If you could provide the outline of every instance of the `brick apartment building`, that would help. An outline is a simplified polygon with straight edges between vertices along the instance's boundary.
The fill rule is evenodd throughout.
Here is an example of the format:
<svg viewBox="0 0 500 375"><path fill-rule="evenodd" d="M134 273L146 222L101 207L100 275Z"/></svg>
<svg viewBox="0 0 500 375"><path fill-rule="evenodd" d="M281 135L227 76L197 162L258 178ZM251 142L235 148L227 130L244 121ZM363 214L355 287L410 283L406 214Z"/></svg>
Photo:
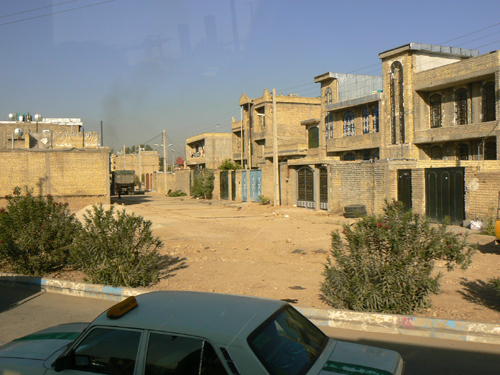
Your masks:
<svg viewBox="0 0 500 375"><path fill-rule="evenodd" d="M397 199L416 212L424 214L439 222L449 215L456 224L465 219L487 218L497 206L500 187L500 157L498 148L500 107L500 50L482 55L473 50L415 43L411 43L380 53L382 77L327 72L314 78L321 86L321 98L302 98L294 96L276 96L279 172L279 197L273 197L272 96L266 89L262 98L249 99L244 93L240 99L241 121L233 121L233 159L253 173L261 172L262 194L275 198L279 203L339 212L348 204L365 204L369 213L380 213L385 200ZM241 184L243 201L247 184Z"/></svg>
<svg viewBox="0 0 500 375"><path fill-rule="evenodd" d="M71 209L78 209L90 204L110 203L109 184L109 149L100 146L100 135L96 133L84 133L81 119L57 118L48 118L42 119L38 116L33 120L32 116L21 114L11 114L11 121L0 121L0 176L0 197L10 194L16 186L23 188L27 187L34 190L34 193L43 195L50 194L58 201L68 202ZM0 198L0 207L6 204L5 199Z"/></svg>

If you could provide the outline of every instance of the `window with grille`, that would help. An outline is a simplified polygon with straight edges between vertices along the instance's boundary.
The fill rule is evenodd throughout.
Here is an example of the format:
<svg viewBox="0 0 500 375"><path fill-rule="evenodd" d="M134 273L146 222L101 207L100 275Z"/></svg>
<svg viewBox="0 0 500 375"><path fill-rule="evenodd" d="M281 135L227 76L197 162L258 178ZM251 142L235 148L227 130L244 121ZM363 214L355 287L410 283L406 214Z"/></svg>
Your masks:
<svg viewBox="0 0 500 375"><path fill-rule="evenodd" d="M460 125L468 124L468 120L467 93L467 89L463 88L458 90L457 90L455 94L456 96L456 114L457 124Z"/></svg>
<svg viewBox="0 0 500 375"><path fill-rule="evenodd" d="M491 121L496 121L495 90L495 82L487 82L483 87L483 122Z"/></svg>
<svg viewBox="0 0 500 375"><path fill-rule="evenodd" d="M362 112L363 133L364 134L368 134L370 131L369 111L368 109L369 108L364 108Z"/></svg>
<svg viewBox="0 0 500 375"><path fill-rule="evenodd" d="M355 135L355 124L354 120L355 120L354 112L350 111L349 111L344 114L343 119L343 133L344 137L353 136Z"/></svg>
<svg viewBox="0 0 500 375"><path fill-rule="evenodd" d="M403 67L400 61L396 61L391 66L390 89L391 113L391 144L405 143L405 133L404 110L404 84Z"/></svg>
<svg viewBox="0 0 500 375"><path fill-rule="evenodd" d="M329 112L331 113L326 114L325 119L325 131L326 139L333 138L333 113Z"/></svg>
<svg viewBox="0 0 500 375"><path fill-rule="evenodd" d="M469 147L467 144L463 143L460 143L457 149L457 156L458 160L468 160L469 158Z"/></svg>
<svg viewBox="0 0 500 375"><path fill-rule="evenodd" d="M431 128L436 128L441 127L442 123L441 122L441 111L442 113L441 104L441 95L437 94L435 94L430 97L430 114Z"/></svg>
<svg viewBox="0 0 500 375"><path fill-rule="evenodd" d="M333 99L333 95L332 90L331 88L327 88L325 91L325 105L330 104L332 103Z"/></svg>
<svg viewBox="0 0 500 375"><path fill-rule="evenodd" d="M431 149L431 159L434 160L442 160L443 158L443 150L441 146L433 146Z"/></svg>
<svg viewBox="0 0 500 375"><path fill-rule="evenodd" d="M378 106L374 108L372 113L373 125L373 131L374 133L378 133L379 131L379 108Z"/></svg>
<svg viewBox="0 0 500 375"><path fill-rule="evenodd" d="M349 153L344 154L343 159L345 161L352 161L356 160L355 154L351 152Z"/></svg>
<svg viewBox="0 0 500 375"><path fill-rule="evenodd" d="M490 141L485 143L484 158L486 160L497 160L497 156L496 143L495 141Z"/></svg>

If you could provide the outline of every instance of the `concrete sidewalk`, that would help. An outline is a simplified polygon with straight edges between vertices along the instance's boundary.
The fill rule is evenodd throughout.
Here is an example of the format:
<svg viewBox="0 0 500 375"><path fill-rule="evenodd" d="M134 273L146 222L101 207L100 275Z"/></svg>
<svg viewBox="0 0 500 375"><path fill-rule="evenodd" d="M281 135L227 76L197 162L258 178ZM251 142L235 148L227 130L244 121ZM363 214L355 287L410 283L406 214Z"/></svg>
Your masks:
<svg viewBox="0 0 500 375"><path fill-rule="evenodd" d="M294 306L298 310L317 325L335 328L349 329L374 332L438 338L494 344L500 344L500 324L445 320L399 315L371 313L363 313L341 310ZM0 285L64 294L75 296L95 298L109 300L120 301L130 296L150 292L150 290L141 288L119 288L93 284L72 282L55 279L0 273Z"/></svg>

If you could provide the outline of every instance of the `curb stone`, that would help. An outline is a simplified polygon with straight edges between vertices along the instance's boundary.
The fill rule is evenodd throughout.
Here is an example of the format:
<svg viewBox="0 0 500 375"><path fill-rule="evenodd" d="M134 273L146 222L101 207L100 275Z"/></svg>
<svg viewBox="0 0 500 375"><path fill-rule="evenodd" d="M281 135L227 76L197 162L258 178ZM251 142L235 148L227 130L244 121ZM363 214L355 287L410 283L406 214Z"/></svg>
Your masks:
<svg viewBox="0 0 500 375"><path fill-rule="evenodd" d="M398 334L445 339L493 344L500 344L500 324L490 323L448 320L398 315L371 313L364 313L342 310L293 306L300 312L318 326L393 334ZM5 286L36 290L42 289L49 292L75 296L120 301L128 297L150 292L151 290L140 288L113 287L95 284L73 282L56 279L28 276L6 273L0 273L0 285Z"/></svg>

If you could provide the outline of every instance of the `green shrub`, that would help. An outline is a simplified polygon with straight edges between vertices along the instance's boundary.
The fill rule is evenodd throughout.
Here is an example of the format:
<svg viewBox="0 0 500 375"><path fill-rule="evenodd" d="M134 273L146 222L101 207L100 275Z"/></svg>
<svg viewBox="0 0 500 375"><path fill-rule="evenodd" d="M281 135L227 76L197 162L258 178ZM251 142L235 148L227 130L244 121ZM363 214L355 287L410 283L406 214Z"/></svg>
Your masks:
<svg viewBox="0 0 500 375"><path fill-rule="evenodd" d="M263 195L259 195L259 203L262 205L266 205L270 203L270 198L267 197Z"/></svg>
<svg viewBox="0 0 500 375"><path fill-rule="evenodd" d="M58 203L49 195L45 196L33 196L33 191L26 188L24 193L16 186L12 195L6 196L8 202L5 208L0 210L0 257L11 266L14 272L36 276L41 276L65 264L70 247L81 228L80 222L72 215L67 207L68 203Z"/></svg>
<svg viewBox="0 0 500 375"><path fill-rule="evenodd" d="M188 195L180 190L175 190L177 191L170 191L168 192L168 196L173 197L185 196Z"/></svg>
<svg viewBox="0 0 500 375"><path fill-rule="evenodd" d="M230 159L225 159L218 168L218 169L223 170L235 170L240 169L243 167L232 160Z"/></svg>
<svg viewBox="0 0 500 375"><path fill-rule="evenodd" d="M93 207L92 211L88 210L84 216L84 226L72 252L72 263L86 274L90 281L94 283L116 286L139 287L145 287L156 283L169 270L166 266L167 257L161 257L158 251L162 246L160 239L152 235L151 222L133 214L131 215L122 210L115 211L113 206L108 210L104 210L102 205Z"/></svg>
<svg viewBox="0 0 500 375"><path fill-rule="evenodd" d="M211 196L214 188L214 181L215 177L212 171L207 169L203 169L203 170L195 172L193 179L193 182L191 188L191 195L196 198L202 197L206 199Z"/></svg>
<svg viewBox="0 0 500 375"><path fill-rule="evenodd" d="M488 235L495 236L495 225L496 221L495 208L491 207L489 209L489 215L487 219L483 222L483 231L480 233L483 234Z"/></svg>
<svg viewBox="0 0 500 375"><path fill-rule="evenodd" d="M463 269L467 268L475 251L466 244L466 235L455 235L447 231L446 224L432 228L428 219L412 212L404 212L402 205L398 202L386 203L383 216L366 216L352 226L344 225L345 242L338 231L332 233L332 249L323 273L325 280L322 284L320 297L324 302L335 308L388 313L410 314L419 309L430 306L429 296L439 291L441 273L433 274L435 260L444 260L449 271L458 265Z"/></svg>

